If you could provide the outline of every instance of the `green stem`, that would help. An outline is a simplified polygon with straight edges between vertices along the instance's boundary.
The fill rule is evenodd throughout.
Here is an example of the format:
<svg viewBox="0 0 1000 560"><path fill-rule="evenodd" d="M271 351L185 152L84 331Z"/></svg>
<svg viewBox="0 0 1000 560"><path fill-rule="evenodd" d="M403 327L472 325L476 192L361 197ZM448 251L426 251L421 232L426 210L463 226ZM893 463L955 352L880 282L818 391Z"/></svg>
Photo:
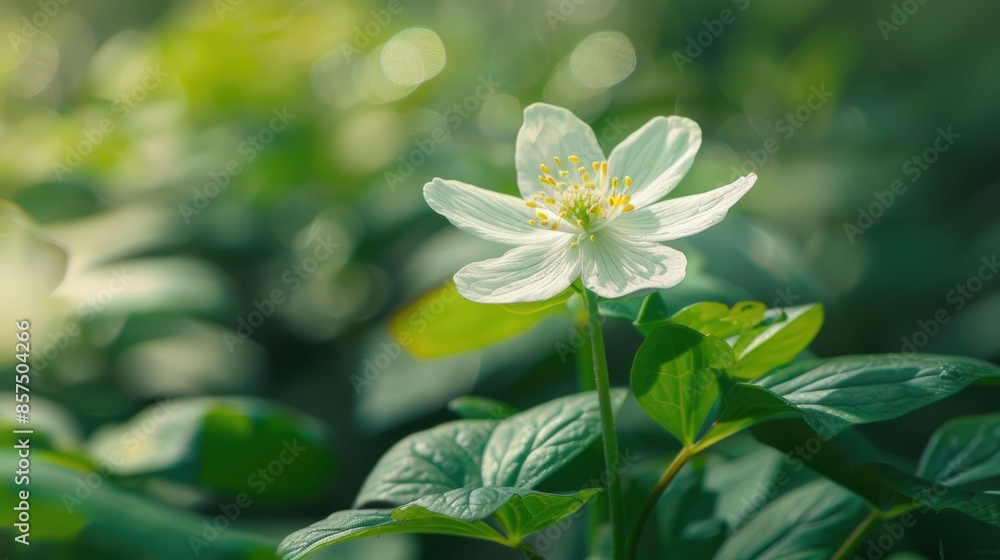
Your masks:
<svg viewBox="0 0 1000 560"><path fill-rule="evenodd" d="M604 504L605 496L597 496L591 506L585 509L585 540L588 557L593 557L597 555L598 538L601 526L609 521L608 510ZM588 337L581 337L583 341L575 353L575 359L579 393L596 390L591 344ZM583 332L589 323L587 313L581 312L576 321L577 332Z"/></svg>
<svg viewBox="0 0 1000 560"><path fill-rule="evenodd" d="M684 447L677 454L644 503L637 516L628 540L628 552L626 559L635 560L637 557L640 538L649 517L660 497L684 465L695 453L690 448Z"/></svg>
<svg viewBox="0 0 1000 560"><path fill-rule="evenodd" d="M878 510L873 508L865 518L854 530L848 538L835 553L831 556L831 560L844 560L849 558L855 549L859 547L872 529L883 519Z"/></svg>
<svg viewBox="0 0 1000 560"><path fill-rule="evenodd" d="M590 328L590 337L596 386L602 426L606 473L608 477L608 498L612 531L612 560L619 560L623 559L625 528L625 512L619 466L620 462L611 398L609 378L603 334L596 295L585 288L582 294L586 304Z"/></svg>

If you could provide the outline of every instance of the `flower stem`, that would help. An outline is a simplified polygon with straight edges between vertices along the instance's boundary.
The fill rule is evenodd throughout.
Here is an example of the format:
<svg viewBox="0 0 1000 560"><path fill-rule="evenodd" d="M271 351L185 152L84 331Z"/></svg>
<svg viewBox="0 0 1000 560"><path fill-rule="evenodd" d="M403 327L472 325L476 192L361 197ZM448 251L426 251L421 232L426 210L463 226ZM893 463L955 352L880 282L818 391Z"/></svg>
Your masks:
<svg viewBox="0 0 1000 560"><path fill-rule="evenodd" d="M594 498L594 504L586 509L585 516L585 548L589 558L597 555L601 527L609 521L609 510L605 507L606 497L600 495ZM576 370L578 382L578 392L596 391L591 343L588 338L581 335L582 342L576 350L575 355ZM589 324L587 312L580 312L574 325L579 333L586 332Z"/></svg>
<svg viewBox="0 0 1000 560"><path fill-rule="evenodd" d="M638 549L640 538L649 516L663 493L684 465L695 454L689 447L684 447L677 454L644 503L637 516L628 540L628 553L626 558L633 560L637 558Z"/></svg>
<svg viewBox="0 0 1000 560"><path fill-rule="evenodd" d="M843 560L849 558L853 551L860 546L863 541L876 524L883 519L878 509L873 508L868 515L854 530L848 538L835 553L831 556L831 560Z"/></svg>
<svg viewBox="0 0 1000 560"><path fill-rule="evenodd" d="M623 558L625 530L625 513L619 465L620 461L611 400L610 383L602 327L599 313L597 296L592 292L584 288L583 295L588 315L593 364L602 426L606 473L608 478L608 498L612 531L612 560L619 560Z"/></svg>

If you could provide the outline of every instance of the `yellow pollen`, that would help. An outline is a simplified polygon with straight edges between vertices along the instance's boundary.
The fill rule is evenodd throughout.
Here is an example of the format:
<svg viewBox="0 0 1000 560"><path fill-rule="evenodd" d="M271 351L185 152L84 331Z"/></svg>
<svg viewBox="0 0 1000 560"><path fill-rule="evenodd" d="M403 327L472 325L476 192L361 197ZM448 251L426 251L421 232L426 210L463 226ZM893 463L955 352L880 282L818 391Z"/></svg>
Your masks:
<svg viewBox="0 0 1000 560"><path fill-rule="evenodd" d="M540 167L540 171L541 169L542 173L547 175L550 173L550 169L545 164L541 164Z"/></svg>
<svg viewBox="0 0 1000 560"><path fill-rule="evenodd" d="M536 210L536 216L541 219L543 220L547 220L548 218L547 214L540 210Z"/></svg>
<svg viewBox="0 0 1000 560"><path fill-rule="evenodd" d="M528 222L530 226L533 226L537 225L537 221L533 219L532 219L528 221Z"/></svg>
<svg viewBox="0 0 1000 560"><path fill-rule="evenodd" d="M536 203L532 201L528 201L525 203L528 207L532 208L536 208L538 207L537 203Z"/></svg>
<svg viewBox="0 0 1000 560"><path fill-rule="evenodd" d="M577 222L578 227L582 227L584 226L584 222L582 219L578 219Z"/></svg>
<svg viewBox="0 0 1000 560"><path fill-rule="evenodd" d="M578 246L578 242L575 241L570 244L570 248L572 248Z"/></svg>
<svg viewBox="0 0 1000 560"><path fill-rule="evenodd" d="M567 159L571 162L575 164L579 162L579 158L577 156L573 155L567 157Z"/></svg>
<svg viewBox="0 0 1000 560"><path fill-rule="evenodd" d="M585 173L586 173L586 168L585 168L581 166L577 168L577 172L581 174L581 175Z"/></svg>
<svg viewBox="0 0 1000 560"><path fill-rule="evenodd" d="M602 163L601 161L601 172L605 174L607 174L608 169L608 165L607 161L603 161Z"/></svg>
<svg viewBox="0 0 1000 560"><path fill-rule="evenodd" d="M554 198L548 197L549 198L545 198L544 201L545 203L551 206L556 204L556 200Z"/></svg>
<svg viewBox="0 0 1000 560"><path fill-rule="evenodd" d="M555 156L557 157L553 157L553 159L554 163L558 166L562 166L562 163L559 157Z"/></svg>
<svg viewBox="0 0 1000 560"><path fill-rule="evenodd" d="M632 181L631 177L627 176L626 176L624 180L625 189L631 186L632 182Z"/></svg>
<svg viewBox="0 0 1000 560"><path fill-rule="evenodd" d="M613 177L611 183L613 188L617 188L619 182L619 178L617 177Z"/></svg>
<svg viewBox="0 0 1000 560"><path fill-rule="evenodd" d="M630 204L629 204L625 206L622 211L623 213L628 212L635 210L635 206Z"/></svg>
<svg viewBox="0 0 1000 560"><path fill-rule="evenodd" d="M558 173L563 177L567 177L569 173L568 170L562 170Z"/></svg>
<svg viewBox="0 0 1000 560"><path fill-rule="evenodd" d="M596 235L590 235L589 237L590 241L594 242L596 241L595 236Z"/></svg>
<svg viewBox="0 0 1000 560"><path fill-rule="evenodd" d="M564 210L565 211L560 212L559 215L560 218L565 218L568 214L568 212Z"/></svg>
<svg viewBox="0 0 1000 560"><path fill-rule="evenodd" d="M540 221L540 225L543 226L547 226L550 220L544 219Z"/></svg>
<svg viewBox="0 0 1000 560"><path fill-rule="evenodd" d="M595 172L599 172L601 167L601 164L602 163L594 161L592 165Z"/></svg>
<svg viewBox="0 0 1000 560"><path fill-rule="evenodd" d="M551 225L550 229L552 230L556 230L558 227L558 222L553 222Z"/></svg>

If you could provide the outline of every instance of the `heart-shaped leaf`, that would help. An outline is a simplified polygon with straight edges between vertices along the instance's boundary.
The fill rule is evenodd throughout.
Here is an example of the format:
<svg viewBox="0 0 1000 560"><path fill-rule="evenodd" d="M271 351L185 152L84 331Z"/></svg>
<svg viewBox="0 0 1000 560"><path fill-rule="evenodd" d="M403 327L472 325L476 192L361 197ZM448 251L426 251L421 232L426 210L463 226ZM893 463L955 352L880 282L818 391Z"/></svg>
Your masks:
<svg viewBox="0 0 1000 560"><path fill-rule="evenodd" d="M561 398L499 420L461 420L411 435L393 446L377 463L362 488L354 505L359 508L390 505L396 509L362 509L335 513L327 519L290 535L278 550L288 560L299 558L318 547L368 535L398 532L432 532L486 539L513 547L521 546L521 538L568 517L599 491L589 488L570 495L546 494L532 488L589 447L602 434L597 394L592 392ZM612 396L616 409L624 400L625 392L618 390ZM490 518L500 531L485 522Z"/></svg>
<svg viewBox="0 0 1000 560"><path fill-rule="evenodd" d="M779 366L787 364L801 352L806 349L818 333L823 323L823 307L819 304L810 304L781 310L774 322L760 326L741 335L734 346L737 364L733 376L742 379L754 379Z"/></svg>
<svg viewBox="0 0 1000 560"><path fill-rule="evenodd" d="M728 372L733 366L733 354L728 344L718 338L704 335L687 327L667 323L650 332L636 354L632 369L631 378L633 391L640 405L649 415L687 446L693 444L719 395L718 375Z"/></svg>

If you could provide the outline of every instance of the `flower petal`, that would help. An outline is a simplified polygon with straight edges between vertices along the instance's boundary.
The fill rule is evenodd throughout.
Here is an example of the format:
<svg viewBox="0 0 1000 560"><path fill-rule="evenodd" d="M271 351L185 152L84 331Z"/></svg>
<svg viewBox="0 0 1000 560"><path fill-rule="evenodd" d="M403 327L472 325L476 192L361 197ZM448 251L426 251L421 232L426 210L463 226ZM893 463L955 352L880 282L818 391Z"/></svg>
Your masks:
<svg viewBox="0 0 1000 560"><path fill-rule="evenodd" d="M628 191L631 195L631 203L639 208L658 201L677 185L690 168L700 147L702 136L700 127L692 120L677 116L653 118L614 148L609 159L609 174L623 180L627 176L632 177L632 185Z"/></svg>
<svg viewBox="0 0 1000 560"><path fill-rule="evenodd" d="M566 109L542 103L535 103L524 109L524 121L516 139L515 161L519 189L524 198L529 199L540 190L549 190L539 182L540 165L544 164L555 170L553 157L559 157L565 162L565 158L571 155L579 156L581 164L588 166L594 161L604 161L604 154L591 127Z"/></svg>
<svg viewBox="0 0 1000 560"><path fill-rule="evenodd" d="M585 286L601 297L616 298L645 290L669 288L679 283L685 276L687 260L682 252L656 243L628 241L612 230L606 229L597 233L594 241L584 240L580 242L582 279Z"/></svg>
<svg viewBox="0 0 1000 560"><path fill-rule="evenodd" d="M660 242L687 237L700 232L722 221L731 207L747 193L757 180L757 176L752 173L730 184L704 193L667 200L621 215L610 224L608 229L613 229L624 237L639 241Z"/></svg>
<svg viewBox="0 0 1000 560"><path fill-rule="evenodd" d="M525 201L515 197L487 190L457 181L436 178L424 186L424 196L431 209L444 216L457 227L463 230L486 240L510 244L519 244L544 242L568 234L548 230L529 225L528 221L534 217L533 211L525 205Z"/></svg>
<svg viewBox="0 0 1000 560"><path fill-rule="evenodd" d="M500 257L470 264L461 269L454 277L458 291L464 298L481 303L512 303L542 301L561 294L580 274L579 251L570 247L573 236L564 236L550 243L524 246L512 249Z"/></svg>

